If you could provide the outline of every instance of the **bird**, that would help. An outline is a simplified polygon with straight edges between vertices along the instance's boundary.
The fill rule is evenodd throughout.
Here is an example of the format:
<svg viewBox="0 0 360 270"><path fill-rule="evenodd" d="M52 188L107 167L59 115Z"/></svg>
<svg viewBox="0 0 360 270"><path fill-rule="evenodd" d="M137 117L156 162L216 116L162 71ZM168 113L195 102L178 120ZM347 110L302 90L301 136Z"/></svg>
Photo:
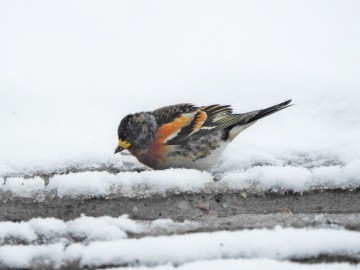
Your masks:
<svg viewBox="0 0 360 270"><path fill-rule="evenodd" d="M182 168L204 170L211 168L219 159L222 153L229 143L233 141L236 136L259 120L274 113L290 107L291 99L265 109L252 111L245 113L234 113L230 105L221 105L217 104L213 105L199 107L189 103L185 103L168 106L157 109L153 111L142 112L126 115L121 121L118 127L118 143L115 150L115 154L127 149L138 161L155 170L162 170L172 168Z"/></svg>

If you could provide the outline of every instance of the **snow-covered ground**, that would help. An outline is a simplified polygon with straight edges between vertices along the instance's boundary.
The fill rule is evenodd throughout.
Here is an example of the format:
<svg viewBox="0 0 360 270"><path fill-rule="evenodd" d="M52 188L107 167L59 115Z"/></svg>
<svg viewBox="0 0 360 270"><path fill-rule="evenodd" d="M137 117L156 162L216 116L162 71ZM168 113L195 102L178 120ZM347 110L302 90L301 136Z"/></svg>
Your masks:
<svg viewBox="0 0 360 270"><path fill-rule="evenodd" d="M241 269L254 270L263 269L294 270L305 270L309 269L324 270L336 270L359 269L359 267L353 265L345 264L327 264L307 265L295 263L285 262L281 262L273 260L265 259L239 259L235 260L231 259L227 259L225 260L200 261L192 263L188 263L177 267L170 265L151 268L155 270L172 270L170 269L189 270L205 269L214 270L220 269L235 270ZM144 270L150 268L143 267L135 267L131 270ZM108 268L115 270L115 269L119 270L120 268Z"/></svg>
<svg viewBox="0 0 360 270"><path fill-rule="evenodd" d="M121 1L107 0L46 1L2 0L0 6L0 198L9 202L8 198L44 200L54 193L61 200L66 198L89 199L95 196L117 196L129 198L150 198L155 195L174 195L183 193L252 192L272 191L279 194L288 190L298 192L338 189L355 190L360 188L360 7L357 0L274 1L246 0ZM340 228L322 229L300 229L284 228L170 235L195 225L189 221L181 223L167 220L135 221L124 216L92 218L83 216L73 220L35 218L20 222L0 222L0 266L18 268L132 266L140 270L151 266L155 269L295 269L359 269L359 265L344 263L307 265L290 261L328 256L338 258L349 256L360 260L359 232ZM232 142L217 165L209 171L178 169L151 171L128 155L113 155L117 140L117 125L127 113L151 110L167 105L186 102L198 105L231 104L236 112L244 112L267 107L292 98L295 105L256 123ZM150 232L166 230L166 236L141 236Z"/></svg>
<svg viewBox="0 0 360 270"><path fill-rule="evenodd" d="M16 243L29 244L52 244L57 242L61 242L69 244L75 242L82 241L87 244L94 241L107 241L127 238L129 234L134 235L168 233L185 230L190 230L197 226L196 222L175 222L169 219L160 219L153 221L135 221L130 219L126 216L122 216L115 218L107 216L98 218L92 217L82 216L74 220L66 221L54 218L36 218L18 223L10 222L0 222L0 244L12 244Z"/></svg>
<svg viewBox="0 0 360 270"><path fill-rule="evenodd" d="M10 177L5 180L0 178L0 194L6 193L13 196L28 198L43 199L46 194L53 193L60 198L67 197L74 198L78 197L85 198L96 196L116 196L142 198L157 195L167 196L168 194L191 193L210 193L247 191L249 193L292 191L301 193L305 191L337 189L355 189L360 187L360 162L356 161L343 166L316 167L310 170L294 166L261 166L244 170L227 172L213 176L210 172L185 169L170 169L161 171L121 172L115 175L108 172L84 172L56 175L50 178L47 185L44 179L38 176L32 178L16 177Z"/></svg>
<svg viewBox="0 0 360 270"><path fill-rule="evenodd" d="M125 217L113 218L108 217L94 218L84 216L75 220L65 222L55 219L34 219L23 223L0 222L0 241L5 242L26 243L26 245L12 245L6 244L0 247L0 267L6 267L27 268L32 267L51 267L55 268L72 266L81 267L126 266L141 266L145 267L163 266L158 269L171 269L175 266L180 266L185 269L194 269L196 265L226 266L233 267L248 263L256 265L262 263L265 258L275 267L289 265L280 261L287 260L300 260L313 259L319 256L345 256L352 258L359 259L360 253L360 233L336 229L299 229L285 228L247 230L230 232L222 231L207 233L191 233L193 234L133 238L128 235L144 233L153 229L165 228L170 231L175 228L195 226L191 222L177 223L170 220L157 220L152 222L142 223L136 222ZM295 263L288 266L303 269L312 268L308 266L301 267ZM341 264L344 269L360 268L346 264ZM331 264L323 269L333 269Z"/></svg>
<svg viewBox="0 0 360 270"><path fill-rule="evenodd" d="M233 105L235 112L244 112L265 107L292 98L295 106L261 121L244 132L229 147L219 168L226 170L240 169L257 164L280 165L284 162L295 162L311 155L315 165L334 164L347 165L360 159L360 110L358 105L360 101L360 68L359 7L357 1L310 1L302 2L281 0L267 3L260 1L180 1L176 3L161 0L154 4L143 1L60 1L2 1L0 11L0 34L3 41L0 45L0 121L1 125L0 156L0 176L26 171L59 169L69 166L100 166L104 164L121 164L123 156L112 157L117 141L117 125L126 114L146 110L152 110L165 105L186 102L202 105L217 103Z"/></svg>

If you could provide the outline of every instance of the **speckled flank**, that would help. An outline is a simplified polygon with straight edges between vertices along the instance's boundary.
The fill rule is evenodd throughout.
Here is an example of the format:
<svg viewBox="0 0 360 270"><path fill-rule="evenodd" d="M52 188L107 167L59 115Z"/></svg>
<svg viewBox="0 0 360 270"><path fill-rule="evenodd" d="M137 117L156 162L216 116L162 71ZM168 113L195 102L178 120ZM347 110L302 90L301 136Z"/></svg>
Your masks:
<svg viewBox="0 0 360 270"><path fill-rule="evenodd" d="M167 154L168 157L182 157L191 158L192 161L196 161L196 160L204 158L211 154L211 152L220 146L221 139L220 132L216 132L216 133L208 135L195 141L190 141L187 143L178 146Z"/></svg>
<svg viewBox="0 0 360 270"><path fill-rule="evenodd" d="M221 131L210 135L208 135L198 140L188 142L180 146L167 146L166 155L152 168L157 169L162 169L171 167L174 168L193 168L202 170L207 169L217 163L224 149L225 149L229 142L225 141L221 139L222 136Z"/></svg>

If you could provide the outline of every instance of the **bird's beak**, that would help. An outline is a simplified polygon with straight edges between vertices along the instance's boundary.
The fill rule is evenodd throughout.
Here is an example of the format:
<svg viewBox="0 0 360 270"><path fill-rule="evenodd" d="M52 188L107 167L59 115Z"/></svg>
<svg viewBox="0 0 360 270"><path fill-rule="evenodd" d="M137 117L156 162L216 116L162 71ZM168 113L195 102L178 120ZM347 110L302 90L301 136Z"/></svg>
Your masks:
<svg viewBox="0 0 360 270"><path fill-rule="evenodd" d="M125 149L128 149L131 145L131 144L124 140L122 140L120 139L117 146L115 150L115 153L114 154L118 153Z"/></svg>
<svg viewBox="0 0 360 270"><path fill-rule="evenodd" d="M121 147L116 147L114 154L121 152L123 150L125 150Z"/></svg>

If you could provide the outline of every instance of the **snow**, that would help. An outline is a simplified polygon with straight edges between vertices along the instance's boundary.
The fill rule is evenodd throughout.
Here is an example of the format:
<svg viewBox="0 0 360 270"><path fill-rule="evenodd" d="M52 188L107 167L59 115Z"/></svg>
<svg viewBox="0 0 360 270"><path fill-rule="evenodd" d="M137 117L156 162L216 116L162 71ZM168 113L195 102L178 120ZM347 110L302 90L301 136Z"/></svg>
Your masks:
<svg viewBox="0 0 360 270"><path fill-rule="evenodd" d="M21 242L26 244L45 243L77 241L81 240L84 243L101 240L105 241L127 238L129 234L139 234L164 230L169 232L180 227L187 228L191 228L197 223L188 221L182 222L175 222L170 219L159 219L152 221L136 221L129 219L127 215L116 217L103 216L101 217L91 217L82 215L82 216L73 220L65 221L54 218L34 218L28 221L16 222L5 221L0 223L0 245L8 242L15 243Z"/></svg>
<svg viewBox="0 0 360 270"><path fill-rule="evenodd" d="M280 192L289 190L302 193L307 191L329 189L355 189L360 187L360 161L354 161L345 165L325 166L309 168L294 166L257 166L243 169L228 171L221 173L213 173L189 169L171 169L160 171L124 172L113 174L106 172L88 172L72 173L64 175L56 175L49 179L48 185L39 177L25 179L20 177L16 178L9 178L0 186L1 190L14 197L25 197L43 200L46 195L54 194L59 197L82 198L88 198L102 196L143 198L158 195L165 196L184 193L211 193L231 191L237 192L245 190L250 193L262 193L267 191Z"/></svg>
<svg viewBox="0 0 360 270"><path fill-rule="evenodd" d="M69 232L76 238L85 238L89 240L102 240L121 239L127 237L126 230L127 228L130 232L139 231L139 226L134 222L127 220L127 217L121 217L116 219L110 217L96 218L83 216L73 221L69 222ZM126 226L121 226L124 221L127 223L133 223L131 224L123 224Z"/></svg>
<svg viewBox="0 0 360 270"><path fill-rule="evenodd" d="M35 177L30 179L25 179L22 177L15 177L13 178L7 178L1 186L0 184L0 190L4 191L5 192L9 192L17 196L24 197L33 197L37 192L42 191L45 187L45 183L43 179L39 177Z"/></svg>
<svg viewBox="0 0 360 270"><path fill-rule="evenodd" d="M206 183L208 183L213 179L210 173L193 170L177 169L175 170L165 170L160 172L154 171L145 171L140 173L134 172L125 172L115 175L105 172L91 172L77 173L66 175L59 175L50 179L49 184L46 189L50 191L55 190L58 196L62 197L66 196L75 197L80 195L85 196L104 196L112 193L116 193L131 197L136 196L150 196L156 194L164 194L168 192L172 192L177 193L190 191L193 189L198 189Z"/></svg>
<svg viewBox="0 0 360 270"><path fill-rule="evenodd" d="M176 3L161 1L151 6L145 1L129 2L109 1L102 3L95 1L65 1L56 3L40 0L33 4L25 4L20 0L2 2L0 12L0 34L5 41L0 46L0 120L2 127L0 146L0 176L44 173L61 173L72 167L88 170L105 167L128 168L126 164L140 164L133 158L113 154L117 141L117 125L126 114L182 102L191 102L198 105L218 103L233 105L235 113L264 108L292 97L296 105L255 124L233 141L225 153L218 170L236 170L259 163L277 164L294 161L303 156L311 156L344 165L360 161L359 86L360 56L359 19L355 1L314 1L289 3L280 0L275 2L247 1L183 1Z"/></svg>
<svg viewBox="0 0 360 270"><path fill-rule="evenodd" d="M0 247L0 266L4 267L13 268L28 268L31 266L35 266L38 264L42 264L48 267L55 268L60 268L61 262L64 246L60 243L51 245L43 246L4 246Z"/></svg>
<svg viewBox="0 0 360 270"><path fill-rule="evenodd" d="M144 270L148 269L159 270L170 270L174 269L185 270L193 270L202 269L215 270L219 269L236 270L240 269L255 270L261 269L296 270L300 269L301 270L316 270L336 270L359 269L360 267L355 265L351 265L343 263L327 264L322 264L310 265L295 263L287 262L283 262L267 259L228 259L224 260L200 261L185 264L178 266L168 265L156 267L139 267L129 268L132 270ZM108 268L114 270L121 270L124 268Z"/></svg>
<svg viewBox="0 0 360 270"><path fill-rule="evenodd" d="M0 243L3 244L6 239L10 237L19 239L23 241L30 242L37 240L37 236L34 230L30 226L19 223L7 222L1 222L0 229L0 237L1 241Z"/></svg>
<svg viewBox="0 0 360 270"><path fill-rule="evenodd" d="M280 270L284 269L289 270L297 270L299 269L304 270L308 269L325 270L336 270L340 269L344 270L351 269L359 269L359 266L351 265L343 263L329 264L322 264L310 265L295 263L285 262L281 262L273 260L265 259L238 259L236 260L233 259L229 260L224 260L202 261L195 262L182 265L178 266L169 265L150 268L151 267L135 267L129 269L136 270L144 270L146 269L163 270L177 269L182 270L188 270L207 269L212 270L223 269L232 270L245 269L249 270L268 269L276 269ZM113 270L117 270L122 268L110 268Z"/></svg>
<svg viewBox="0 0 360 270"><path fill-rule="evenodd" d="M43 245L4 245L0 247L0 266L7 267L29 268L36 263L48 264L55 268L65 265L78 262L81 267L99 267L104 265L156 266L162 265L165 269L172 269L172 265L179 265L185 269L192 269L197 265L207 265L211 263L211 267L230 264L230 267L248 263L253 267L261 263L265 260L277 260L270 263L274 266L278 264L284 267L289 263L275 262L293 259L298 259L316 257L320 255L339 256L343 255L354 256L360 253L360 232L330 229L298 229L278 227L272 230L264 229L247 230L230 232L226 231L221 231L209 233L195 233L183 235L179 235L152 237L145 237L137 239L121 238L116 239L118 234L111 230L107 230L109 234L114 234L114 238L101 240L89 239L89 244L79 243L72 243L67 245L63 242ZM84 234L89 235L88 226L84 226ZM238 260L240 259L259 259L257 260ZM296 269L297 264L290 264ZM345 264L338 264L347 267L351 267ZM303 266L307 268L311 266Z"/></svg>
<svg viewBox="0 0 360 270"><path fill-rule="evenodd" d="M27 222L17 223L18 226L21 226L26 227L33 231L38 237L39 238L46 239L50 239L63 236L64 235L69 232L68 231L67 225L64 221L54 218L34 218ZM29 243L37 239L30 239ZM8 236L12 236L11 233L10 235L6 235ZM69 231L72 232L72 230ZM2 223L0 226L1 227Z"/></svg>
<svg viewBox="0 0 360 270"><path fill-rule="evenodd" d="M308 169L302 167L292 166L259 166L244 170L234 171L226 173L222 179L231 189L255 189L264 191L273 190L275 191L279 189L300 192L316 189L334 189L338 188L343 189L353 189L360 186L360 159L346 164L344 167L339 165L326 167L325 166Z"/></svg>
<svg viewBox="0 0 360 270"><path fill-rule="evenodd" d="M258 230L235 232L225 232L203 233L183 235L167 237L165 236L153 238L151 237L139 239L127 239L122 241L102 242L97 242L89 244L85 249L80 262L83 265L95 266L101 264L113 263L122 264L134 264L138 263L153 266L151 265L171 263L178 264L199 260L205 260L227 258L272 258L282 260L293 258L302 258L317 254L355 254L360 251L360 234L357 232L322 230L278 229L276 230ZM102 253L99 250L107 251Z"/></svg>

